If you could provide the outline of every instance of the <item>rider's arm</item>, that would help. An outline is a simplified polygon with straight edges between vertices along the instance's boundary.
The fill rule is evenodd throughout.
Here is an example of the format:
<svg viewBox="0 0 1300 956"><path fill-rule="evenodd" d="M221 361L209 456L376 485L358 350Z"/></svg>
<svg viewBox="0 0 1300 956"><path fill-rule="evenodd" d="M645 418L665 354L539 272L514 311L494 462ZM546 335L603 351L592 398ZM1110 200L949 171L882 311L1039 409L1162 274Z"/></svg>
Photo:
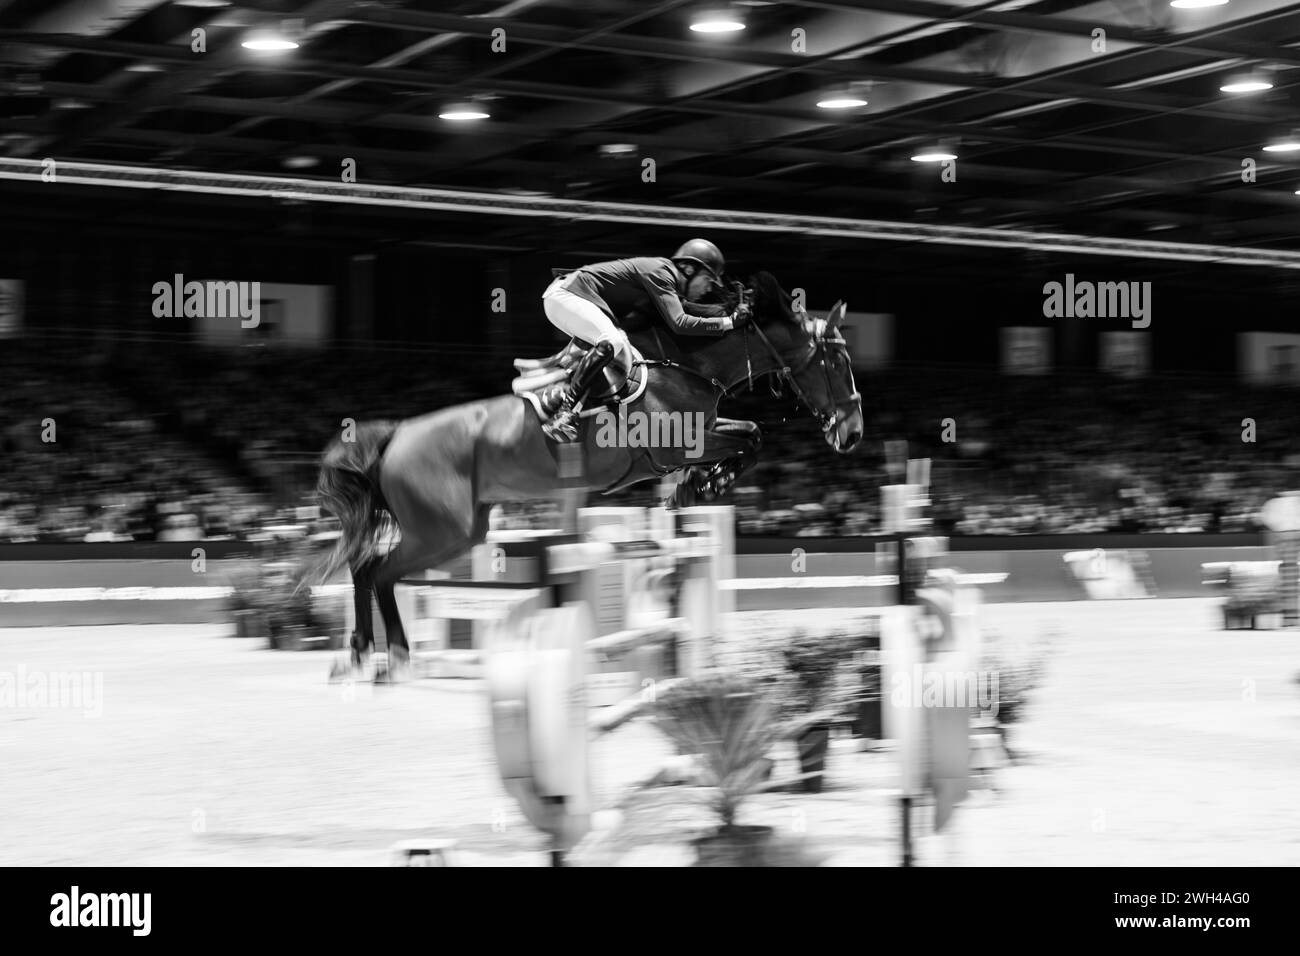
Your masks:
<svg viewBox="0 0 1300 956"><path fill-rule="evenodd" d="M676 333L687 335L720 335L733 328L732 318L723 309L721 316L709 317L688 315L670 279L661 273L642 273L639 278L661 316ZM692 304L695 309L706 308L696 304Z"/></svg>
<svg viewBox="0 0 1300 956"><path fill-rule="evenodd" d="M730 317L731 313L723 305L696 302L682 298L681 303L686 315L695 317L716 318Z"/></svg>

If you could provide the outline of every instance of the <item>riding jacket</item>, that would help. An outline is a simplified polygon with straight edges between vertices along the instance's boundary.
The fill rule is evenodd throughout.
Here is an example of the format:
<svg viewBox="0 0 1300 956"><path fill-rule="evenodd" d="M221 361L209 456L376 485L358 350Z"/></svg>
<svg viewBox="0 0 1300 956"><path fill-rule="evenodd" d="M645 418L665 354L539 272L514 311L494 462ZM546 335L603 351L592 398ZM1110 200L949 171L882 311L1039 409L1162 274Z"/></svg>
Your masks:
<svg viewBox="0 0 1300 956"><path fill-rule="evenodd" d="M633 312L645 315L658 314L674 332L685 335L721 335L730 328L730 314L724 306L682 301L678 291L681 274L668 258L638 257L603 262L585 266L565 276L565 289L593 303L618 324L619 318Z"/></svg>

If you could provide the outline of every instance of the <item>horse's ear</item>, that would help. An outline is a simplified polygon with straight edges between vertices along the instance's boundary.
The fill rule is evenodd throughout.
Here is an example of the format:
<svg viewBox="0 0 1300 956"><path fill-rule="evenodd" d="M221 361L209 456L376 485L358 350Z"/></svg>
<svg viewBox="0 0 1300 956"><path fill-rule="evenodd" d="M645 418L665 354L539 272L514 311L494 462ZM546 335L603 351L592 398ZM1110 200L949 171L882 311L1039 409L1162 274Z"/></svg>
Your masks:
<svg viewBox="0 0 1300 956"><path fill-rule="evenodd" d="M847 304L842 300L837 301L828 314L826 321L826 328L831 329L836 328L843 319L847 310Z"/></svg>

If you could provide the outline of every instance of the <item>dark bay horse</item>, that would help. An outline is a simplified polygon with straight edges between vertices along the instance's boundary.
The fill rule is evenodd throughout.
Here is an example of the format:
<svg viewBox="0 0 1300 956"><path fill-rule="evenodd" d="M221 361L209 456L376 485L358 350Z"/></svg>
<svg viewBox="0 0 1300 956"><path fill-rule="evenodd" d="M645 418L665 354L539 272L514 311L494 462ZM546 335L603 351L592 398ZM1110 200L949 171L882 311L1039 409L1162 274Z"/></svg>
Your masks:
<svg viewBox="0 0 1300 956"><path fill-rule="evenodd" d="M360 668L373 646L370 593L377 598L387 634L390 671L396 675L409 663L409 649L397 608L393 585L403 577L449 563L486 539L490 507L499 503L554 499L574 482L562 473L556 445L543 434L537 414L523 396L506 395L450 407L408 420L360 423L351 442L335 439L324 453L317 488L321 506L340 520L341 534L336 546L302 582L323 582L347 567L353 576L356 628L352 636L352 667ZM752 300L753 321L720 337L676 337L657 327L628 328L629 340L645 359L646 389L625 406L627 412L692 414L702 425L702 447L621 447L601 438L598 418L585 418L576 445L581 448L582 485L606 493L687 469L697 483L734 477L754 463L762 436L756 423L718 418L718 402L727 393L768 374L783 378L821 423L826 442L840 454L852 450L863 434L861 399L855 387L847 347L837 327L845 311L841 303L822 321L792 309L790 298L768 273L759 273L743 293ZM385 555L379 543L394 522L400 531L400 542Z"/></svg>

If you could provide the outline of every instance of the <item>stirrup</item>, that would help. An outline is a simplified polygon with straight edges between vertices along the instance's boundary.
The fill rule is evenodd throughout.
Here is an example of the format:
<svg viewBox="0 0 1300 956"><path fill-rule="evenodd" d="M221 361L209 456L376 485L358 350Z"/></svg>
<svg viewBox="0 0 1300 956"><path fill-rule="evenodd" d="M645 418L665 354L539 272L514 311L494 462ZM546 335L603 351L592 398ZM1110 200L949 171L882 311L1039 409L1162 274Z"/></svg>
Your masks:
<svg viewBox="0 0 1300 956"><path fill-rule="evenodd" d="M558 442L571 442L576 440L578 414L570 408L562 408L555 413L552 418L542 424L542 430L549 437Z"/></svg>

